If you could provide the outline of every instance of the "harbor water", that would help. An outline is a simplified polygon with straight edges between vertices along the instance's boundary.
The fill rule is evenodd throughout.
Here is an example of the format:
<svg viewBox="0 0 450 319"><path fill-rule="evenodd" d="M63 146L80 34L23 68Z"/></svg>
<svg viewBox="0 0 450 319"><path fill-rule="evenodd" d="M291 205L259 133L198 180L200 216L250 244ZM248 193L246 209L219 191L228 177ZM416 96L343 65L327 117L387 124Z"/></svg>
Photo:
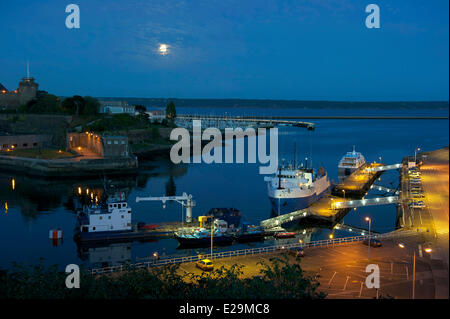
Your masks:
<svg viewBox="0 0 450 319"><path fill-rule="evenodd" d="M105 185L127 190L129 204L133 210L133 222L157 223L181 220L184 213L179 203L168 203L164 209L161 202L135 202L136 197L161 196L167 193L180 195L184 192L193 196L197 204L193 210L194 217L206 214L213 207L234 207L242 212L242 221L258 224L271 216L271 208L263 175L259 174L259 164L172 164L168 158L153 161L139 163L141 167L137 176L123 176L119 178L100 177L93 180L62 179L49 181L25 176L4 171L0 172L0 268L9 268L13 262L36 264L42 257L44 264L57 264L63 267L71 263L95 266L147 260L156 251L160 257L171 255L188 255L202 252L201 249L179 250L176 239L163 239L151 242L120 243L112 245L80 249L72 239L76 221L74 209L80 191L100 189ZM388 164L399 163L405 155L414 155L414 149L420 147L424 152L448 146L449 120L367 120L313 119L316 126L314 131L293 127L279 127L279 159L288 162L294 159L294 141L297 149L296 155L298 163L306 157L313 158L313 167L324 166L331 180L338 181L337 165L341 157L355 146L365 157L367 162L380 161ZM358 110L352 109L338 110L218 108L213 111L203 108L179 108L177 113L214 115L333 116L354 115L395 116L448 116L448 110ZM372 230L385 233L395 228L396 211L394 205L359 208L350 212L344 219L345 224L365 228L364 216L372 217ZM396 189L400 173L395 171L387 171L376 184ZM327 238L332 230L305 227L298 232L308 235L310 240ZM240 244L216 249L233 249L273 244L275 239L260 243ZM58 228L64 232L62 242L49 240L49 230ZM350 236L355 234L342 231L334 236Z"/></svg>

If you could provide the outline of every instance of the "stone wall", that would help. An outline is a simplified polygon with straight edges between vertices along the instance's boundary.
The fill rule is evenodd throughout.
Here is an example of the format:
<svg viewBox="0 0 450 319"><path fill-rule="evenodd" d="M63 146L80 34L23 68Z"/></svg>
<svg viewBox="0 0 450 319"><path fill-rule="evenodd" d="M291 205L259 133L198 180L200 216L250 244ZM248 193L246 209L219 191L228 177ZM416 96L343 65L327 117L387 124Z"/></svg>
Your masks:
<svg viewBox="0 0 450 319"><path fill-rule="evenodd" d="M61 115L50 115L28 114L0 114L0 132L4 132L10 135L21 135L25 134L46 135L52 135L50 144L59 148L66 149L67 143L66 134L69 129L72 118L71 116Z"/></svg>
<svg viewBox="0 0 450 319"><path fill-rule="evenodd" d="M34 78L27 78L22 79L19 83L18 89L11 91L2 90L0 93L0 109L15 109L22 105L23 105L32 100L36 98L38 88L38 84L34 80Z"/></svg>
<svg viewBox="0 0 450 319"><path fill-rule="evenodd" d="M0 135L0 152L9 149L21 149L38 148L47 147L51 145L52 137L51 135L40 135L31 134L27 135Z"/></svg>
<svg viewBox="0 0 450 319"><path fill-rule="evenodd" d="M85 148L98 155L106 158L123 157L130 157L128 142L128 138L125 136L103 136L92 133L68 133L68 143L70 148L76 151L78 147Z"/></svg>

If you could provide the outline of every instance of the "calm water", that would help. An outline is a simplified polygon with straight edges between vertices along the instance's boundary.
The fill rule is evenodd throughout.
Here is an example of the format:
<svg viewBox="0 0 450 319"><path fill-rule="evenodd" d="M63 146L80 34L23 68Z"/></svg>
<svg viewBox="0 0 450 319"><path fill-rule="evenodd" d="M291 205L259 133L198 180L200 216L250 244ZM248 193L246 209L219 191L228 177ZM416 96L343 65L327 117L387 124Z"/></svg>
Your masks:
<svg viewBox="0 0 450 319"><path fill-rule="evenodd" d="M168 239L146 243L118 244L106 247L100 247L80 252L72 238L75 225L74 200L78 187L94 189L101 188L103 183L102 179L86 181L69 180L49 181L28 178L6 172L0 172L0 238L1 244L0 267L9 267L13 261L35 263L42 257L47 264L57 263L62 266L72 263L92 265L101 263L143 260L157 250L161 255L192 254L197 251L175 249L178 245L176 240ZM142 163L142 168L138 176L109 180L108 183L129 191L128 201L133 209L133 220L152 223L180 220L182 212L180 204L170 203L164 210L160 202L147 202L135 203L136 196L163 196L167 185L174 184L177 194L184 192L193 195L198 205L194 208L194 216L205 214L211 207L236 207L244 213L242 220L256 223L270 216L270 204L267 197L266 185L258 171L259 164L196 164L174 165L166 160ZM403 156L413 154L415 147L420 146L426 151L448 146L448 120L313 120L317 128L313 133L300 128L279 127L279 145L280 159L293 160L293 142L297 142L297 159L299 160L312 153L315 166L320 165L326 169L331 179L337 181L337 163L344 153L351 150L353 145L370 161L378 160L381 155L384 163L398 163ZM179 108L179 113L270 115L405 115L405 110L313 110L285 109L269 110L247 109L217 109L213 112L206 109ZM363 217L371 216L373 220L373 230L383 232L395 229L395 206L361 208L348 214L344 223L355 226L365 226ZM397 185L399 176L395 170L383 174L380 184L394 189ZM48 238L48 230L59 227L64 233L64 240L55 247ZM311 239L321 239L327 237L330 231L326 229L305 229L306 236L312 235ZM423 115L448 116L448 111L408 110L407 115ZM334 236L350 236L352 233L338 232ZM241 245L219 249L232 249L245 247ZM12 190L11 179L15 179L15 186ZM4 210L7 202L8 211Z"/></svg>

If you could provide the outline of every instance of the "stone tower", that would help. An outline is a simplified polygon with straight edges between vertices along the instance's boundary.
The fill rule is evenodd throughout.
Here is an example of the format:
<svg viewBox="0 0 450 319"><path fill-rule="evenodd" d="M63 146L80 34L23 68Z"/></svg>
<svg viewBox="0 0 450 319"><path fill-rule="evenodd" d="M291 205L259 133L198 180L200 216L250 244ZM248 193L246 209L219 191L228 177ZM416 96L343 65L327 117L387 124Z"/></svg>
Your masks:
<svg viewBox="0 0 450 319"><path fill-rule="evenodd" d="M30 77L29 70L29 66L27 62L27 76L22 79L19 83L19 88L13 91L7 91L3 86L0 92L0 109L16 109L21 105L25 104L31 100L36 98L38 87L38 83L34 82L34 78Z"/></svg>

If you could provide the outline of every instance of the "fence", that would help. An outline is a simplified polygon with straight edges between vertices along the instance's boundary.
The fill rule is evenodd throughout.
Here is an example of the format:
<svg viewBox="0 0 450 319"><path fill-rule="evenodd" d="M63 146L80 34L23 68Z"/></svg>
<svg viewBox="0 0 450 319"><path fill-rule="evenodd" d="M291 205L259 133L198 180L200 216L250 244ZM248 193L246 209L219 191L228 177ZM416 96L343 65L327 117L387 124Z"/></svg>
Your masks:
<svg viewBox="0 0 450 319"><path fill-rule="evenodd" d="M260 254L299 248L326 246L354 242L358 242L368 238L370 236L356 236L354 237L347 237L315 241L307 243L297 243L282 245L278 245L246 249L228 251L215 253L211 256L210 254L189 256L183 257L167 258L158 260L136 263L129 265L114 266L108 267L91 269L90 271L92 275L118 272L129 269L139 269L153 267L163 266L171 264L176 264L180 263L193 262L197 261L205 257L216 259L231 257ZM371 238L375 238L380 235L372 235Z"/></svg>
<svg viewBox="0 0 450 319"><path fill-rule="evenodd" d="M213 255L209 254L180 257L169 258L126 265L108 267L91 269L90 271L92 275L119 272L129 269L138 269L163 266L171 264L176 264L190 262L194 262L206 257L209 258L216 259L240 256L251 255L281 251L292 249L329 246L346 243L359 242L369 238L368 234L363 236L345 237L333 239L329 239L309 242L310 243L295 243L282 245L278 245L254 248L213 253ZM421 233L417 231L395 231L390 233L371 235L370 239L384 238L382 239L402 238L412 236L416 236Z"/></svg>

